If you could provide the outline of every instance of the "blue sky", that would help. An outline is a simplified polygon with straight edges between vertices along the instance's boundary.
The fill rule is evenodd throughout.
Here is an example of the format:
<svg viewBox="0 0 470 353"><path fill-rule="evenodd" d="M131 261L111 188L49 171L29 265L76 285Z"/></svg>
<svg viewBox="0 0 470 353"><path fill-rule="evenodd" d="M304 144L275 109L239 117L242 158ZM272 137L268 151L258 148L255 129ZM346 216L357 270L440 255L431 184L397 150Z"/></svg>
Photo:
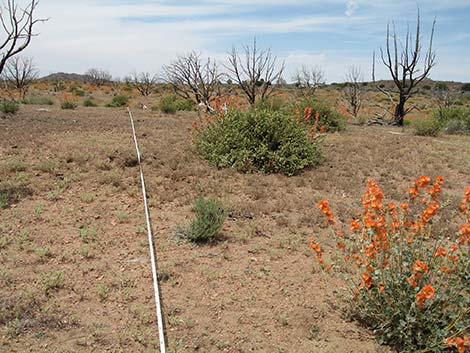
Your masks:
<svg viewBox="0 0 470 353"><path fill-rule="evenodd" d="M42 74L60 71L81 73L92 67L107 68L114 76L123 76L135 70L159 73L162 67L176 56L195 49L224 63L231 46L239 48L257 38L259 47L270 48L286 66L285 77L288 81L300 65L319 66L325 71L327 82L338 82L344 79L346 69L351 65L361 65L366 80L370 78L372 52L384 45L387 21L394 21L399 34L403 34L407 25L414 31L416 22L417 2L401 0L237 0L204 0L198 1L176 0L84 0L80 1L62 0L42 0L38 8L40 16L51 19L37 28L40 34L28 50L27 55L33 56ZM424 40L428 39L433 19L437 18L435 41L437 64L431 73L432 79L463 81L470 82L470 0L424 0L419 3L422 21L422 36ZM386 71L379 65L378 76L386 78Z"/></svg>

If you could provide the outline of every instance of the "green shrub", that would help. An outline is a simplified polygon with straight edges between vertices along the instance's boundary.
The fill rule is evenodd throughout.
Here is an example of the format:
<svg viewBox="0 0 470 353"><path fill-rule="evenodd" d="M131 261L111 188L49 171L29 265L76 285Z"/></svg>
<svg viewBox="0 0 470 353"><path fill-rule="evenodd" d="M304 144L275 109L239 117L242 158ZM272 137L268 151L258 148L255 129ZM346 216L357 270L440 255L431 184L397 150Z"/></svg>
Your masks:
<svg viewBox="0 0 470 353"><path fill-rule="evenodd" d="M76 96L83 97L85 96L85 92L81 87L77 86L73 86L71 87L70 87L69 91Z"/></svg>
<svg viewBox="0 0 470 353"><path fill-rule="evenodd" d="M315 97L307 97L302 100L294 105L294 113L297 114L303 115L306 108L312 108L312 115L311 113L310 123L314 124L316 114L318 113L319 115L318 127L323 127L326 132L333 132L340 131L345 129L345 117L333 110L331 106L326 102L319 99Z"/></svg>
<svg viewBox="0 0 470 353"><path fill-rule="evenodd" d="M286 108L286 103L284 99L278 96L272 96L264 100L260 100L256 102L255 107L257 109L262 109L274 111L280 111Z"/></svg>
<svg viewBox="0 0 470 353"><path fill-rule="evenodd" d="M195 106L194 102L188 99L185 99L175 94L167 95L161 98L158 106L160 110L164 113L169 114L173 114L177 111L191 111L195 110Z"/></svg>
<svg viewBox="0 0 470 353"><path fill-rule="evenodd" d="M106 107L122 107L128 104L129 100L129 97L124 95L118 95L113 97L111 102L106 105Z"/></svg>
<svg viewBox="0 0 470 353"><path fill-rule="evenodd" d="M197 198L195 201L193 209L197 218L191 222L185 232L185 236L190 240L194 242L205 242L214 241L219 233L226 218L227 214L222 205L219 201L212 199Z"/></svg>
<svg viewBox="0 0 470 353"><path fill-rule="evenodd" d="M72 110L77 108L78 105L74 102L68 101L63 101L61 104L61 108L64 109L68 109Z"/></svg>
<svg viewBox="0 0 470 353"><path fill-rule="evenodd" d="M6 114L15 114L17 113L19 109L19 104L14 101L9 101L5 100L0 103L0 111Z"/></svg>
<svg viewBox="0 0 470 353"><path fill-rule="evenodd" d="M441 131L441 126L437 120L433 118L419 118L414 120L413 120L411 126L412 124L414 134L420 136L430 136L434 137L438 136Z"/></svg>
<svg viewBox="0 0 470 353"><path fill-rule="evenodd" d="M433 117L440 125L445 132L452 134L470 133L470 109L462 107L450 107L448 108L442 108L438 109L433 112Z"/></svg>
<svg viewBox="0 0 470 353"><path fill-rule="evenodd" d="M86 99L85 101L84 99L83 105L86 107L97 107L98 105L91 99Z"/></svg>
<svg viewBox="0 0 470 353"><path fill-rule="evenodd" d="M461 90L465 92L470 91L470 83L465 83L461 86Z"/></svg>
<svg viewBox="0 0 470 353"><path fill-rule="evenodd" d="M54 103L50 98L35 96L36 95L31 95L29 96L28 96L24 99L22 101L23 104L32 105L53 105Z"/></svg>
<svg viewBox="0 0 470 353"><path fill-rule="evenodd" d="M257 109L245 112L230 109L224 116L215 118L206 125L194 128L194 140L197 150L201 156L217 167L232 167L242 172L257 171L268 173L283 173L287 175L292 175L306 167L318 165L323 159L318 140L313 138L310 134L309 128L303 122L299 122L295 118L283 113Z"/></svg>

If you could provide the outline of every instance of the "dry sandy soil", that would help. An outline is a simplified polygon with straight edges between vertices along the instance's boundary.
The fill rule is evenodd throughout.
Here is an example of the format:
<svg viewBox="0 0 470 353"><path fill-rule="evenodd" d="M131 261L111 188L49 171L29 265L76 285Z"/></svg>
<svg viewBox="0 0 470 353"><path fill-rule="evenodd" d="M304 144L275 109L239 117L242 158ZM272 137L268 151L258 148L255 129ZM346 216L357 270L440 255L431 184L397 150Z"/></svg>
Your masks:
<svg viewBox="0 0 470 353"><path fill-rule="evenodd" d="M217 170L198 157L192 147L190 129L196 113L169 115L135 109L136 128L143 155L157 252L168 352L386 352L390 350L375 344L372 333L350 321L344 313L345 304L338 297L345 287L340 277L326 275L314 268L313 255L307 246L313 235L330 251L335 246L314 203L321 198L329 199L336 214L345 222L357 211L366 178L376 178L390 199L402 200L409 184L420 174L443 175L447 180L444 197L452 202L458 200L465 185L470 184L470 137L443 136L438 138L416 137L398 128L349 126L345 132L328 135L324 144L325 164L292 177L278 175L240 174L232 170ZM33 105L22 107L17 115L0 118L0 191L9 195L10 207L0 210L0 352L155 352L159 346L154 314L154 301L139 177L128 117L123 108L79 108L70 112L51 105L46 112ZM220 198L229 212L220 240L216 244L195 246L182 239L179 231L193 218L192 203L197 196Z"/></svg>

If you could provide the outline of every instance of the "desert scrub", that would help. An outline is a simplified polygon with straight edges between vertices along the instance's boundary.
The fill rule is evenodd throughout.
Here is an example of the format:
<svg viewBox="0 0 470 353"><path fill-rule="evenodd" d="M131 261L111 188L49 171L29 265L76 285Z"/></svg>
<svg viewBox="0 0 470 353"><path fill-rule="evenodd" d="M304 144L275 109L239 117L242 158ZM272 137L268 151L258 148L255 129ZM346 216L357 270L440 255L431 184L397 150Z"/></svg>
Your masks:
<svg viewBox="0 0 470 353"><path fill-rule="evenodd" d="M441 108L434 111L432 117L442 128L443 131L450 134L466 134L470 133L470 108L458 107L450 107L448 108Z"/></svg>
<svg viewBox="0 0 470 353"><path fill-rule="evenodd" d="M0 111L6 114L15 114L17 113L19 109L19 105L15 101L9 100L2 100L4 101L0 102Z"/></svg>
<svg viewBox="0 0 470 353"><path fill-rule="evenodd" d="M74 102L70 101L63 101L61 104L61 108L65 110L72 110L76 109L78 105Z"/></svg>
<svg viewBox="0 0 470 353"><path fill-rule="evenodd" d="M106 107L122 107L128 104L129 101L129 97L124 95L118 95L113 97L111 102L107 104L106 103Z"/></svg>
<svg viewBox="0 0 470 353"><path fill-rule="evenodd" d="M288 109L288 105L284 99L279 96L272 96L262 100L260 100L255 103L255 108L257 109L261 109L275 111L281 111L286 110Z"/></svg>
<svg viewBox="0 0 470 353"><path fill-rule="evenodd" d="M293 175L305 168L318 165L323 159L320 146L320 141L315 134L307 124L281 112L254 109L246 112L237 110L229 110L225 114L214 117L207 117L199 124L194 125L193 133L194 143L199 154L213 165L220 168L232 167L239 171L244 172L260 171L266 173L282 173L288 175Z"/></svg>
<svg viewBox="0 0 470 353"><path fill-rule="evenodd" d="M418 118L412 121L411 125L413 130L413 134L420 136L426 136L437 137L441 132L442 126L436 119L432 118Z"/></svg>
<svg viewBox="0 0 470 353"><path fill-rule="evenodd" d="M95 103L91 98L89 99L84 100L83 105L83 106L88 107L96 107L98 106L97 103Z"/></svg>
<svg viewBox="0 0 470 353"><path fill-rule="evenodd" d="M299 102L293 105L293 113L297 116L302 115L307 109L311 110L311 118L310 123L314 124L315 117L319 117L318 124L319 129L326 132L333 132L340 131L345 129L345 123L346 119L344 116L333 110L333 108L326 102L314 97L309 97L303 99Z"/></svg>
<svg viewBox="0 0 470 353"><path fill-rule="evenodd" d="M462 218L455 235L433 233L432 223L441 208L450 206L440 202L439 197L445 180L439 176L432 180L427 176L421 176L409 189L409 200L398 205L392 202L385 203L383 192L375 181L368 179L366 192L362 200L363 209L350 224L351 233L347 235L336 221L327 200L319 201L318 206L325 215L336 239L337 246L345 254L334 261L325 259L320 245L313 241L310 246L315 252L320 265L326 270L340 270L350 273L347 278L350 284L351 313L354 318L374 330L380 343L391 345L401 352L443 352L459 346L459 352L464 352L464 342L469 343L470 315L470 187L466 188L459 210Z"/></svg>
<svg viewBox="0 0 470 353"><path fill-rule="evenodd" d="M184 232L184 234L190 241L197 242L209 242L214 241L219 233L226 218L227 214L221 202L214 199L197 198L194 203L193 210L195 214L196 218L192 221Z"/></svg>
<svg viewBox="0 0 470 353"><path fill-rule="evenodd" d="M188 99L185 99L176 95L176 94L169 95L163 96L160 100L158 105L158 109L162 112L168 114L173 114L179 111L191 111L195 110L195 103Z"/></svg>

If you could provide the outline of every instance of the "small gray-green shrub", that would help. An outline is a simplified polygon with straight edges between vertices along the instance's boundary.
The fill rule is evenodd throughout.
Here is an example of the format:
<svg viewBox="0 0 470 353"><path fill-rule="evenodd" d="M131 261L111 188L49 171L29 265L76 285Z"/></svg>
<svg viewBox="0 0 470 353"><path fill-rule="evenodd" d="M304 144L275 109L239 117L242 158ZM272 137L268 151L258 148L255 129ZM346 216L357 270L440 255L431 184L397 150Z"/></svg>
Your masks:
<svg viewBox="0 0 470 353"><path fill-rule="evenodd" d="M462 107L450 107L446 108L441 108L434 111L432 116L439 124L446 133L455 134L470 133L470 109Z"/></svg>
<svg viewBox="0 0 470 353"><path fill-rule="evenodd" d="M129 101L129 97L124 95L118 95L113 97L111 102L107 104L106 103L106 107L122 107L128 104Z"/></svg>
<svg viewBox="0 0 470 353"><path fill-rule="evenodd" d="M214 118L203 126L196 126L193 132L194 142L197 150L202 157L219 168L232 167L242 172L260 171L266 173L282 173L288 175L292 175L305 168L318 165L323 159L320 147L319 141L311 135L309 126L285 113L257 109L248 111L230 110L222 116Z"/></svg>
<svg viewBox="0 0 470 353"><path fill-rule="evenodd" d="M414 134L420 136L430 136L434 137L438 136L441 131L441 126L437 120L431 117L432 118L420 118L413 120L411 126L412 124Z"/></svg>
<svg viewBox="0 0 470 353"><path fill-rule="evenodd" d="M97 107L98 105L91 99L86 99L85 101L84 99L83 105L86 107Z"/></svg>
<svg viewBox="0 0 470 353"><path fill-rule="evenodd" d="M17 113L19 109L19 105L15 101L9 100L3 100L0 104L0 111L6 114L15 114Z"/></svg>
<svg viewBox="0 0 470 353"><path fill-rule="evenodd" d="M255 104L255 108L258 109L262 109L274 111L281 111L286 109L287 105L286 101L282 98L278 96L271 96L266 99L257 101Z"/></svg>
<svg viewBox="0 0 470 353"><path fill-rule="evenodd" d="M340 131L345 129L345 124L346 118L340 114L333 110L333 108L326 102L319 99L315 97L309 97L302 99L299 103L294 104L293 109L293 114L299 114L303 116L306 108L311 108L312 110L310 117L310 123L313 124L315 123L316 116L318 113L319 117L318 126L320 129L322 126L325 132L333 132Z"/></svg>
<svg viewBox="0 0 470 353"><path fill-rule="evenodd" d="M76 109L78 105L74 102L68 101L63 101L61 104L61 108L65 110L71 110Z"/></svg>
<svg viewBox="0 0 470 353"><path fill-rule="evenodd" d="M52 105L55 103L49 98L32 95L30 95L25 98L22 101L23 104L32 105Z"/></svg>
<svg viewBox="0 0 470 353"><path fill-rule="evenodd" d="M177 111L191 111L195 110L195 104L191 100L183 98L175 94L170 94L172 95L167 95L162 97L158 105L159 109L164 113L169 114L173 114Z"/></svg>
<svg viewBox="0 0 470 353"><path fill-rule="evenodd" d="M196 217L189 225L184 234L190 241L197 242L207 242L214 241L219 233L226 218L227 214L223 206L219 201L212 199L196 198L193 209Z"/></svg>

